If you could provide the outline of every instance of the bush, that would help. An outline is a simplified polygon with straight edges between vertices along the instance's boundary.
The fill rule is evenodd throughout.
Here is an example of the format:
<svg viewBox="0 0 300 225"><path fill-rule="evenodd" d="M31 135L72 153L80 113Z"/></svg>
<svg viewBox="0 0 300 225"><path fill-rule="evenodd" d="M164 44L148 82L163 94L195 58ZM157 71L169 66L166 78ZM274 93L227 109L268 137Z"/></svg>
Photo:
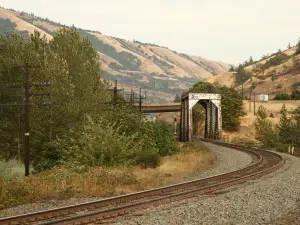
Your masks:
<svg viewBox="0 0 300 225"><path fill-rule="evenodd" d="M288 94L276 94L276 97L275 95L274 100L291 100L291 96Z"/></svg>
<svg viewBox="0 0 300 225"><path fill-rule="evenodd" d="M120 125L107 123L102 120L93 121L90 117L88 119L85 130L74 139L67 139L67 143L62 143L63 148L63 161L75 163L80 165L95 166L117 166L121 164L132 164L135 160L135 154L142 151L143 146L142 141L137 140L137 134L131 134L127 135L121 132L121 128Z"/></svg>
<svg viewBox="0 0 300 225"><path fill-rule="evenodd" d="M138 165L142 165L140 166L145 169L146 168L151 167L149 168L154 168L160 165L160 156L157 152L143 151L138 154L136 162Z"/></svg>
<svg viewBox="0 0 300 225"><path fill-rule="evenodd" d="M298 86L295 91L292 92L291 96L291 100L300 100L300 86Z"/></svg>
<svg viewBox="0 0 300 225"><path fill-rule="evenodd" d="M155 147L157 148L160 155L163 156L169 155L177 151L177 149L175 143L175 138L173 134L173 126L164 122L155 122L157 123L153 123L154 137L155 143Z"/></svg>

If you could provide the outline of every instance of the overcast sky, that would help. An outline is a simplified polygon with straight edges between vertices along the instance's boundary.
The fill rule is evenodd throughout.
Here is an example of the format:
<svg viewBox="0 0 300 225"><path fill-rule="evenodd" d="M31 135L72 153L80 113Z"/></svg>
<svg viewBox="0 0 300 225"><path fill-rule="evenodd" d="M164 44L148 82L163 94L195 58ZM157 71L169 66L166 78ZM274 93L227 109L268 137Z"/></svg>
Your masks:
<svg viewBox="0 0 300 225"><path fill-rule="evenodd" d="M0 5L6 8L12 8L19 11L32 12L37 16L46 17L54 21L87 29L97 30L106 35L132 40L134 39L145 42L166 46L179 52L195 55L234 64L242 62L251 55L255 59L259 59L263 54L272 53L279 49L285 49L289 42L294 46L300 36L300 0L294 0L178 0L62 0L1 0Z"/></svg>

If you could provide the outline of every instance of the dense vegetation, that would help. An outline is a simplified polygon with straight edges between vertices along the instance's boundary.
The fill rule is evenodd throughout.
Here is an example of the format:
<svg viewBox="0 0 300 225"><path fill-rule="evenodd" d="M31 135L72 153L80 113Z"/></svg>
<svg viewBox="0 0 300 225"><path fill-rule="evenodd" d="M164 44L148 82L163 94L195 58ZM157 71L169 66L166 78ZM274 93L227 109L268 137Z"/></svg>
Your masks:
<svg viewBox="0 0 300 225"><path fill-rule="evenodd" d="M279 124L274 126L268 118L268 113L264 107L260 106L258 110L257 115L255 126L256 130L256 139L260 141L263 145L265 147L279 150L280 151L287 151L288 146L300 147L300 106L291 112L291 117L288 116L288 111L283 104L281 111L280 110L281 115Z"/></svg>
<svg viewBox="0 0 300 225"><path fill-rule="evenodd" d="M295 86L295 90L290 94L284 93L276 94L276 97L275 95L274 100L300 100L300 87L297 83L296 85L293 86Z"/></svg>
<svg viewBox="0 0 300 225"><path fill-rule="evenodd" d="M235 130L239 128L240 124L240 117L244 115L244 112L242 99L240 95L232 88L227 87L225 86L221 86L205 82L199 82L191 88L189 92L198 93L214 93L221 94L222 119L222 125L224 129L233 129Z"/></svg>
<svg viewBox="0 0 300 225"><path fill-rule="evenodd" d="M240 84L244 83L249 79L252 77L252 73L248 71L245 70L244 67L245 66L239 65L238 69L237 67L236 80L238 84Z"/></svg>
<svg viewBox="0 0 300 225"><path fill-rule="evenodd" d="M176 150L172 129L167 124L153 123L145 121L142 115L121 102L115 107L104 103L112 101L112 93L105 91L109 86L102 78L99 56L88 38L81 36L77 30L63 28L56 33L52 40L48 41L37 32L31 35L29 39L13 32L8 32L0 37L0 104L17 102L22 104L24 89L11 89L6 85L13 83L23 83L24 77L24 71L17 67L26 63L39 68L30 69L30 83L50 81L51 87L40 88L33 86L31 90L32 97L31 102L36 105L43 103L50 103L50 107L31 106L31 158L34 171L39 172L59 165L78 166L114 166L122 164L139 164L145 167L158 165L160 157L171 153ZM13 106L2 106L0 121L0 158L7 159L18 157L22 159L24 152L23 140L24 130L24 112L23 107ZM50 97L35 94L50 93Z"/></svg>

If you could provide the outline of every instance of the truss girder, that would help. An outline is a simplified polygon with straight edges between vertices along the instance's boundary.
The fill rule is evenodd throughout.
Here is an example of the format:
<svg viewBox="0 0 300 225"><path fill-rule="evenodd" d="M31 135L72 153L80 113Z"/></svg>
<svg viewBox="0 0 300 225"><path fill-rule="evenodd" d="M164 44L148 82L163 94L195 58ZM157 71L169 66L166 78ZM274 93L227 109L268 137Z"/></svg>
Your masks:
<svg viewBox="0 0 300 225"><path fill-rule="evenodd" d="M217 94L205 93L190 93L183 97L181 101L181 106L180 129L180 141L184 142L191 141L193 132L193 128L192 111L193 107L199 102L204 107L206 111L205 128L205 132L204 137L211 139L221 139L222 131L222 125L221 102L221 95Z"/></svg>

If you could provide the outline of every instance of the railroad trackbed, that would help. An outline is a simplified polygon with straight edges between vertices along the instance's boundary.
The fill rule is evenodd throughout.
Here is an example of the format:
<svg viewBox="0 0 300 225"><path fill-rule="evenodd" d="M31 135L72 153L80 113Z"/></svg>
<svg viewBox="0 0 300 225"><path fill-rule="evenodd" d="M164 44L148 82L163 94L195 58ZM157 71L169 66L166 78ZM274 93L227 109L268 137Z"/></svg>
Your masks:
<svg viewBox="0 0 300 225"><path fill-rule="evenodd" d="M0 219L0 225L5 224L76 224L105 223L108 219L128 214L138 210L170 202L201 195L206 196L237 184L245 183L249 180L255 179L272 172L281 167L284 163L283 157L275 153L258 149L219 142L215 142L207 139L198 138L198 140L214 143L214 144L242 151L248 154L252 157L252 162L244 168L234 171L206 178L177 184L136 193L119 196L97 201L65 207L48 210L34 213Z"/></svg>

